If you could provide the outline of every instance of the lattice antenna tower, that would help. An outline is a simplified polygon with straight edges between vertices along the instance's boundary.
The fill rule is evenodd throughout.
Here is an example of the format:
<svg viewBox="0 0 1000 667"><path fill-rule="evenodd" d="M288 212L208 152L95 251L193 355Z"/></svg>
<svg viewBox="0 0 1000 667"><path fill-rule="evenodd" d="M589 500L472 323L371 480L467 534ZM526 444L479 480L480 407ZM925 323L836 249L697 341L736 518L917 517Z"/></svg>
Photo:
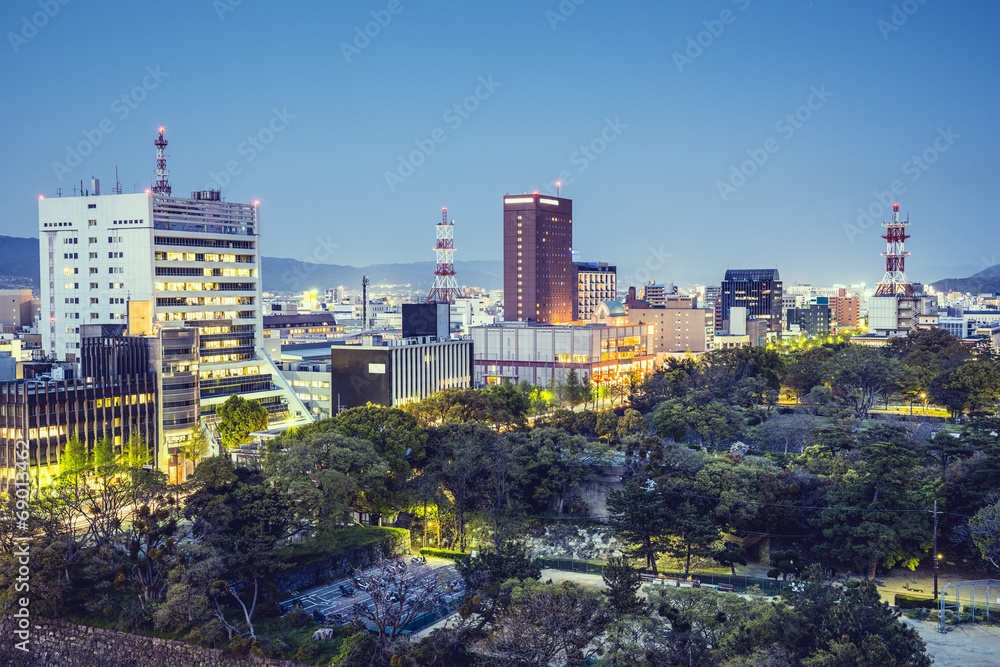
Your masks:
<svg viewBox="0 0 1000 667"><path fill-rule="evenodd" d="M452 303L461 295L458 288L456 274L454 266L454 220L448 221L447 208L442 208L442 221L436 225L436 243L434 248L436 256L435 281L432 289L427 298L427 302L441 302Z"/></svg>
<svg viewBox="0 0 1000 667"><path fill-rule="evenodd" d="M886 233L881 237L887 241L886 251L882 255L886 260L886 272L881 282L876 285L875 296L913 296L914 290L904 272L905 258L911 254L904 251L905 239L911 238L905 231L909 225L908 218L901 222L899 218L899 204L894 202L891 221L882 224L886 229Z"/></svg>
<svg viewBox="0 0 1000 667"><path fill-rule="evenodd" d="M159 127L159 137L153 142L157 149L156 167L155 176L155 182L151 190L152 193L165 195L170 195L172 191L169 181L169 174L166 168L166 161L168 157L164 152L168 143L163 135L164 131L164 126Z"/></svg>

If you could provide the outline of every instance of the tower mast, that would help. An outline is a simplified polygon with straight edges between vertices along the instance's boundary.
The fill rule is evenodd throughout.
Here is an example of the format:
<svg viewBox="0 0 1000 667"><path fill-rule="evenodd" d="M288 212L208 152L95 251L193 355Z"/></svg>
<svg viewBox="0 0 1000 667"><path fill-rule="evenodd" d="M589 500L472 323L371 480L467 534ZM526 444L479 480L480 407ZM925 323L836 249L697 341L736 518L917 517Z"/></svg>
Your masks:
<svg viewBox="0 0 1000 667"><path fill-rule="evenodd" d="M427 298L427 302L440 302L451 303L460 296L454 265L454 220L448 222L447 208L442 208L442 222L436 225L436 244L434 249L436 256L435 281L432 289Z"/></svg>
<svg viewBox="0 0 1000 667"><path fill-rule="evenodd" d="M162 125L159 129L159 137L153 142L157 149L156 167L155 176L155 183L151 189L152 193L166 195L170 195L172 191L168 178L169 174L166 168L166 162L167 158L165 151L168 141L163 137L164 129Z"/></svg>
<svg viewBox="0 0 1000 667"><path fill-rule="evenodd" d="M901 222L899 218L899 204L894 202L891 222L882 222L887 232L882 236L887 242L887 247L882 256L886 258L886 272L881 282L877 283L875 296L904 296L909 297L914 295L913 287L904 273L905 258L911 254L904 250L905 239L910 238L905 229L909 226L908 218Z"/></svg>

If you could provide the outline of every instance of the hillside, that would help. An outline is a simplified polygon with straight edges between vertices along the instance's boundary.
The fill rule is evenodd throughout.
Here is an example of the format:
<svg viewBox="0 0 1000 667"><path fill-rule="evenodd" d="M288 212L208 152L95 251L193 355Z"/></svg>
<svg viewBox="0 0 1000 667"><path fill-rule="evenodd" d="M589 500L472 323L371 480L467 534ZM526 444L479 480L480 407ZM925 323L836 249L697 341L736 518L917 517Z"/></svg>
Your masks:
<svg viewBox="0 0 1000 667"><path fill-rule="evenodd" d="M264 291L300 291L313 288L324 289L341 285L360 286L362 276L367 275L372 285L409 285L419 289L429 289L433 281L433 263L427 262L380 264L363 267L309 263L291 259L264 256L262 260L263 287ZM39 283L39 239L18 237L0 236L0 287L37 287ZM475 286L487 289L498 289L502 287L502 261L456 261L458 282L460 286Z"/></svg>
<svg viewBox="0 0 1000 667"><path fill-rule="evenodd" d="M313 288L324 289L342 285L360 288L362 277L367 275L372 286L409 285L415 288L429 289L433 282L433 262L422 262L372 265L363 267L309 263L285 258L263 257L262 267L263 279L263 289L270 292L281 291L301 291ZM498 289L502 287L502 261L475 261L456 262L457 279L459 286L474 286L486 289Z"/></svg>
<svg viewBox="0 0 1000 667"><path fill-rule="evenodd" d="M946 292L955 291L965 293L993 293L1000 292L1000 264L996 264L981 271L967 278L951 278L938 281L931 284L936 290Z"/></svg>

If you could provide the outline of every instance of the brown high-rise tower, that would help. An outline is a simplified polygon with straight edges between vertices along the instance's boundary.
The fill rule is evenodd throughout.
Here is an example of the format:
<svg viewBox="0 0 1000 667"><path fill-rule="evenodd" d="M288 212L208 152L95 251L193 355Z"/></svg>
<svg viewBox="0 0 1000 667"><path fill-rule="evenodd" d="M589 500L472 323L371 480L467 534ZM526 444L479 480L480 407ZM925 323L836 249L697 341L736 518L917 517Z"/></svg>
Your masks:
<svg viewBox="0 0 1000 667"><path fill-rule="evenodd" d="M576 287L571 254L572 242L572 200L536 194L529 195L504 196L504 321L517 321L547 323L565 323L573 320L573 304Z"/></svg>

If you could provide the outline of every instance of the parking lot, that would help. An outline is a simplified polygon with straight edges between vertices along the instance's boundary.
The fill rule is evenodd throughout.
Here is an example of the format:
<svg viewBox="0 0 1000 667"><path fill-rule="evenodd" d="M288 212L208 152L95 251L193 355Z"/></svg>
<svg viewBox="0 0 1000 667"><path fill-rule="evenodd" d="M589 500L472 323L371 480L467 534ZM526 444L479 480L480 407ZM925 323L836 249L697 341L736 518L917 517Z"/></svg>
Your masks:
<svg viewBox="0 0 1000 667"><path fill-rule="evenodd" d="M352 609L356 603L363 603L370 609L374 608L370 596L365 591L357 590L349 577L344 577L322 586L302 591L281 603L289 609L298 606L310 613L317 612L324 617L329 614L341 614L349 619L353 618ZM462 599L463 593L462 580L455 570L453 562L445 559L427 558L427 564L413 564L408 557L403 559L406 567L405 577L413 577L416 589L423 589L429 586L438 586L445 604L450 607ZM354 596L343 596L340 590L340 585L355 588ZM365 572L372 572L378 568L371 568Z"/></svg>

